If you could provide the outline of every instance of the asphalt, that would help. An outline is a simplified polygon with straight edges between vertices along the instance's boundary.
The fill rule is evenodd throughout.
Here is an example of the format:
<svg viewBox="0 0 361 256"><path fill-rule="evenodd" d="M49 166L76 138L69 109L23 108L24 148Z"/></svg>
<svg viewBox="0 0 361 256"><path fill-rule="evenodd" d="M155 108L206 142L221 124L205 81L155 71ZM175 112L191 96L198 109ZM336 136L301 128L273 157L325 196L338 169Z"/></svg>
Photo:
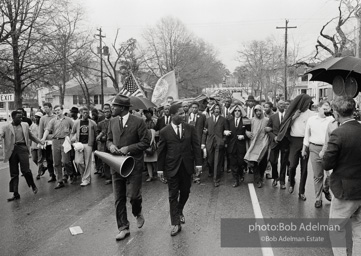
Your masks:
<svg viewBox="0 0 361 256"><path fill-rule="evenodd" d="M145 217L145 226L141 229L137 228L128 203L128 213L131 235L123 241L115 242L115 236L118 232L116 225L112 189L111 185L104 185L104 179L92 174L92 182L90 186L81 188L78 182L67 186L59 190L54 190L55 183L47 183L48 177L47 173L36 182L39 188L38 194L34 195L22 177L20 181L20 189L21 199L12 203L5 200L12 195L8 192L9 172L6 164L0 163L0 225L1 229L0 238L0 249L1 255L145 255L263 255L261 248L222 248L220 244L221 224L221 218L251 218L255 216L247 183L252 182L252 175L247 175L245 183L236 188L231 187L232 179L231 174L225 173L220 187L215 188L205 172L202 176L203 180L202 184L192 184L191 195L184 211L186 222L180 234L174 238L170 236L170 224L168 194L167 186L159 181L144 182L142 191L143 199L143 213ZM277 187L272 187L271 180L266 180L264 188L255 188L260 207L264 218L327 218L330 204L324 200L324 206L320 209L314 208L314 194L312 172L310 168L306 191L307 201L303 202L297 198L297 185L295 192L291 195L285 190L281 190ZM326 248L272 248L274 255L332 255L331 250ZM83 233L73 237L68 229L73 226L81 226ZM34 175L36 168L32 162L32 168Z"/></svg>

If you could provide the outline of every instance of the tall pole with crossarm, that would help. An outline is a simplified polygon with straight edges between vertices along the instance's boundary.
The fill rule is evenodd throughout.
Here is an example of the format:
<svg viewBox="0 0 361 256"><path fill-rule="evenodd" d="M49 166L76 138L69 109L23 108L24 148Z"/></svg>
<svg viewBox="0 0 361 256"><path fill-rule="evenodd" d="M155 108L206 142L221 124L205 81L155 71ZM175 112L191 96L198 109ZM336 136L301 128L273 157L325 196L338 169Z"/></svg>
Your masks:
<svg viewBox="0 0 361 256"><path fill-rule="evenodd" d="M285 27L276 27L276 29L285 29L285 49L284 58L285 64L284 62L285 68L284 73L285 71L284 77L285 81L284 82L284 86L285 100L287 100L287 67L288 69L287 60L287 53L288 35L288 29L294 28L298 28L296 26L290 27L288 26L288 22L289 22L286 18L285 23Z"/></svg>
<svg viewBox="0 0 361 256"><path fill-rule="evenodd" d="M99 37L100 45L98 52L100 55L100 64L101 86L101 94L100 103L103 109L104 105L104 96L103 73L103 61L102 56L103 58L103 53L102 38L106 37L103 35L102 34L102 29L100 28L96 30L100 31L99 32L99 34L94 35L98 37Z"/></svg>

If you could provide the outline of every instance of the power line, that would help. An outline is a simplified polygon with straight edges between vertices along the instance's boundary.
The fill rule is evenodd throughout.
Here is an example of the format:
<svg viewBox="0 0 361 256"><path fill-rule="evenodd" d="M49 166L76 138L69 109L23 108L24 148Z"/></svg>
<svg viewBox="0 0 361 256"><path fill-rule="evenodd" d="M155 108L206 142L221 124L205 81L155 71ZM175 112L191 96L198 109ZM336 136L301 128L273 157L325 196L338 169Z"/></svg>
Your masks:
<svg viewBox="0 0 361 256"><path fill-rule="evenodd" d="M285 61L285 86L284 90L285 92L285 100L287 100L287 51L288 35L288 29L297 28L296 26L290 27L288 26L288 22L289 22L286 18L285 23L285 27L276 27L276 29L285 29Z"/></svg>

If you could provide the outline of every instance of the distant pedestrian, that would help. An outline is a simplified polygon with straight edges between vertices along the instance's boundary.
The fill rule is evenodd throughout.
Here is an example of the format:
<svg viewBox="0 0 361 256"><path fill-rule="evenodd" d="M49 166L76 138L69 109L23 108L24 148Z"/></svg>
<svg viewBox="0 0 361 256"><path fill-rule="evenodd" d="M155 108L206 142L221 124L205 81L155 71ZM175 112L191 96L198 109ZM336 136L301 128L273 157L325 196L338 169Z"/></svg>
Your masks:
<svg viewBox="0 0 361 256"><path fill-rule="evenodd" d="M44 175L45 170L44 163L43 165L45 158L45 149L44 149L37 143L32 141L31 146L31 153L33 162L38 166L38 175L37 173L36 179L40 179L40 176ZM31 131L35 137L40 138L39 133L39 128L40 118L44 115L40 112L36 112L34 116L35 119L30 128Z"/></svg>

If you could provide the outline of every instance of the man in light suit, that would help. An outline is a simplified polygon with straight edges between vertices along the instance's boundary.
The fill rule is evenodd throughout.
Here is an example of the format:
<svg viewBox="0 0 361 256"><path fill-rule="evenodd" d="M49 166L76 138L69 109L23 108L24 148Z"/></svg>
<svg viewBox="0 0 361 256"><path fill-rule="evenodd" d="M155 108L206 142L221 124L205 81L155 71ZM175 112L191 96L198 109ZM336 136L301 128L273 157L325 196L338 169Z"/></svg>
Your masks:
<svg viewBox="0 0 361 256"><path fill-rule="evenodd" d="M31 131L30 131L28 123L22 122L22 115L21 111L13 111L11 114L13 121L5 126L0 134L0 138L4 139L5 155L4 162L9 161L10 174L11 178L9 185L10 192L13 192L13 197L9 198L8 202L20 199L20 194L18 193L19 175L19 169L18 165L20 164L21 171L24 176L29 187L31 187L35 195L38 191L38 190L34 182L32 173L29 167L29 163L30 141L31 140L37 143L43 144L39 139L35 137Z"/></svg>
<svg viewBox="0 0 361 256"><path fill-rule="evenodd" d="M197 135L194 127L184 122L185 120L185 114L183 108L179 105L172 105L170 109L170 113L172 117L171 125L164 128L160 133L160 139L158 149L158 168L159 172L164 172L168 181L170 211L172 228L171 232L171 236L177 235L181 230L181 224L185 224L185 218L183 214L184 207L189 197L192 175L194 171L194 164L199 171L202 169L202 161L200 143L199 137Z"/></svg>
<svg viewBox="0 0 361 256"><path fill-rule="evenodd" d="M126 199L128 195L132 207L132 212L137 221L137 227L140 228L143 226L145 221L142 212L142 197L141 193L142 181L142 174L144 163L144 151L150 146L151 136L146 127L144 119L129 114L129 109L131 106L129 97L122 95L117 95L112 103L112 112L113 118L109 120L107 143L107 147L112 154L123 155L129 155L133 157L135 161L135 165L131 174L126 178L122 177L119 173L111 169L113 184L113 189L115 200L117 226L119 231L116 240L122 240L130 234L129 227L129 222L127 218Z"/></svg>
<svg viewBox="0 0 361 256"><path fill-rule="evenodd" d="M272 178L274 179L272 185L276 187L279 180L280 182L281 189L286 189L285 182L286 169L288 161L289 147L289 142L287 138L286 138L280 142L277 141L277 136L279 132L281 124L285 115L285 102L281 99L277 104L278 112L270 116L266 129L266 131L270 137L271 142L270 146L271 150L270 156L270 160L272 168ZM278 159L281 152L281 161L280 176L278 173Z"/></svg>
<svg viewBox="0 0 361 256"><path fill-rule="evenodd" d="M170 113L169 115L170 105L168 104L164 106L164 115L158 118L155 128L156 131L160 131L162 129L166 126L170 124L171 120Z"/></svg>
<svg viewBox="0 0 361 256"><path fill-rule="evenodd" d="M214 186L217 187L220 185L220 179L223 162L226 136L230 135L228 123L226 119L222 116L220 116L221 108L219 104L215 104L213 110L214 108L214 114L206 120L205 127L205 131L202 138L202 149L206 147L209 167L209 177L213 177L214 182Z"/></svg>

